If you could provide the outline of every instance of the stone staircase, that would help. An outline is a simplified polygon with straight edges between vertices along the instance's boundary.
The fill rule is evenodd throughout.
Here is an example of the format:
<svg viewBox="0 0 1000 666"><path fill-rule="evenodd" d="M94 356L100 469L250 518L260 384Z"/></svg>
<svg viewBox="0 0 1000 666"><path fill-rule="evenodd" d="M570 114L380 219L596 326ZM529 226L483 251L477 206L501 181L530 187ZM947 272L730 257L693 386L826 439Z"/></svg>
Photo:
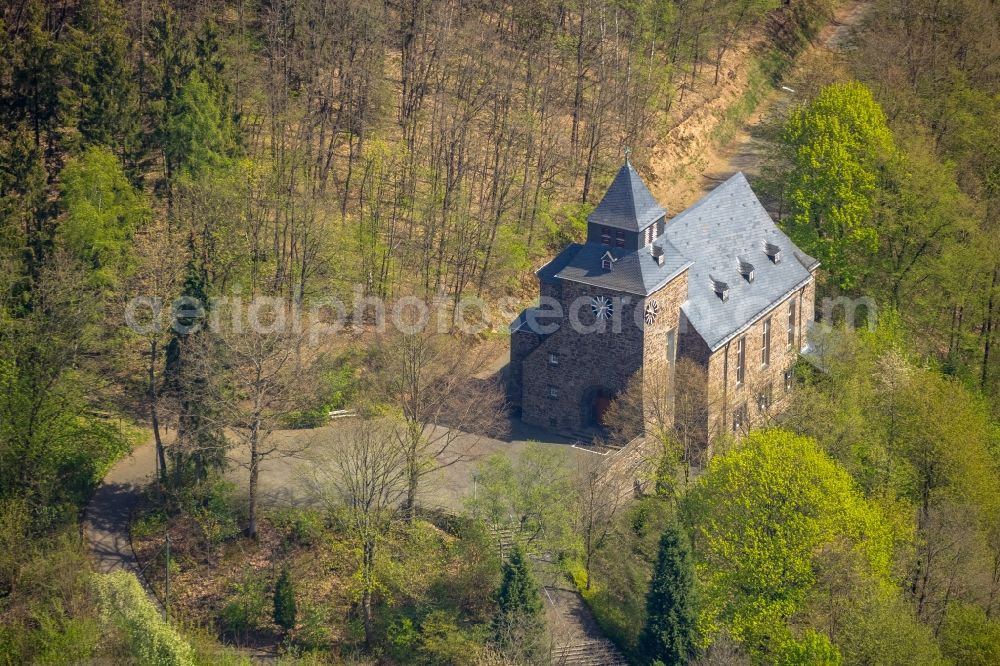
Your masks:
<svg viewBox="0 0 1000 666"><path fill-rule="evenodd" d="M552 662L553 666L628 666L628 662L612 643L606 640L591 640L557 648L554 652Z"/></svg>

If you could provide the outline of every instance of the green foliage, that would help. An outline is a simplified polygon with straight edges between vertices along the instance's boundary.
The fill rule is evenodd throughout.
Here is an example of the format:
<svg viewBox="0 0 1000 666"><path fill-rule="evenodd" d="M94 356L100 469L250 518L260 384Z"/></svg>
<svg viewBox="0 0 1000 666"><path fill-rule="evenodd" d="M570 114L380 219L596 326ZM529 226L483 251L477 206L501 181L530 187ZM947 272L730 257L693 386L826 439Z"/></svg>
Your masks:
<svg viewBox="0 0 1000 666"><path fill-rule="evenodd" d="M945 663L930 628L920 623L902 595L897 590L884 586L869 587L841 590L845 608L836 632L836 644L847 664L879 663L888 666L940 666Z"/></svg>
<svg viewBox="0 0 1000 666"><path fill-rule="evenodd" d="M144 664L168 666L186 666L195 664L191 647L175 630L162 619L156 607L152 604L132 572L118 571L108 574L94 574L93 583L98 599L102 620L106 626L122 630L126 634L131 654L137 661Z"/></svg>
<svg viewBox="0 0 1000 666"><path fill-rule="evenodd" d="M149 207L142 195L134 190L117 158L108 148L96 145L85 150L80 156L69 161L61 173L62 199L68 215L58 227L57 240L90 268L92 281L102 288L114 288L126 276L131 264L131 242L134 232L147 218L150 213Z"/></svg>
<svg viewBox="0 0 1000 666"><path fill-rule="evenodd" d="M569 475L565 452L555 447L529 442L514 462L505 454L493 454L477 467L475 497L466 502L470 512L493 529L511 531L516 539L530 549L540 548L552 552L566 551L573 546L572 524L573 518L571 511L575 490Z"/></svg>
<svg viewBox="0 0 1000 666"><path fill-rule="evenodd" d="M522 547L516 543L504 563L501 582L497 597L497 613L493 626L494 640L503 652L511 656L518 655L532 655L538 651L540 638L544 631L544 608L538 584L528 565L527 558Z"/></svg>
<svg viewBox="0 0 1000 666"><path fill-rule="evenodd" d="M49 313L34 313L31 317L18 320L16 324L0 332L0 355L6 355L6 362L0 365L0 498L21 497L30 503L34 513L33 528L40 532L73 515L82 506L110 463L129 450L130 444L124 428L119 424L96 415L88 408L88 389L91 378L76 369L63 365L67 349L51 346L57 344L75 345L81 341L70 339L79 333L49 319ZM60 314L72 315L75 308Z"/></svg>
<svg viewBox="0 0 1000 666"><path fill-rule="evenodd" d="M775 662L776 666L840 666L843 662L840 652L825 635L809 629L801 640L790 640L782 645L777 651Z"/></svg>
<svg viewBox="0 0 1000 666"><path fill-rule="evenodd" d="M818 258L836 281L844 288L852 287L858 278L850 255L858 249L871 250L878 245L878 233L870 217L876 192L879 165L893 152L893 139L884 114L868 88L856 81L828 86L806 107L792 111L781 137L790 162L790 169L784 176L784 194L791 207L788 223L793 239L805 250Z"/></svg>
<svg viewBox="0 0 1000 666"><path fill-rule="evenodd" d="M989 619L981 608L968 604L957 603L949 606L939 635L943 654L955 663L965 666L988 666L1000 663L1000 622Z"/></svg>
<svg viewBox="0 0 1000 666"><path fill-rule="evenodd" d="M71 27L67 46L69 63L73 72L73 86L75 93L77 124L84 145L104 145L114 150L124 161L134 183L142 180L137 167L143 151L138 79L134 74L129 60L131 45L126 31L128 24L122 8L112 0L86 0L80 3L80 12L77 24Z"/></svg>
<svg viewBox="0 0 1000 666"><path fill-rule="evenodd" d="M750 434L739 447L712 460L708 471L685 500L685 518L694 531L699 575L705 586L705 605L700 624L709 635L727 627L734 638L745 643L759 654L782 643L787 635L787 621L804 600L815 581L814 559L821 546L842 540L858 553L869 574L877 579L888 577L891 559L891 535L878 509L864 499L849 475L816 445L816 441L779 430Z"/></svg>
<svg viewBox="0 0 1000 666"><path fill-rule="evenodd" d="M273 601L273 617L274 623L288 631L296 625L296 608L295 587L288 565L283 568L275 586Z"/></svg>
<svg viewBox="0 0 1000 666"><path fill-rule="evenodd" d="M670 504L657 497L647 497L638 501L617 516L608 538L616 547L603 550L596 555L592 568L591 588L581 592L606 635L627 654L636 654L640 634L646 622L646 597L649 591L651 575L658 558L660 539L672 515Z"/></svg>
<svg viewBox="0 0 1000 666"><path fill-rule="evenodd" d="M667 666L688 663L696 654L696 624L697 620L694 571L687 536L678 524L671 522L661 537L658 557L646 601L647 605L646 622L639 644L639 651L645 663L659 662Z"/></svg>
<svg viewBox="0 0 1000 666"><path fill-rule="evenodd" d="M266 625L269 618L268 607L272 605L267 593L267 584L264 578L255 572L247 572L240 580L231 582L231 592L219 615L220 624L224 632L241 637Z"/></svg>
<svg viewBox="0 0 1000 666"><path fill-rule="evenodd" d="M507 618L519 616L537 618L542 612L542 601L537 583L528 566L527 559L522 547L515 545L504 563L501 583L497 598L498 604L498 616L501 622Z"/></svg>
<svg viewBox="0 0 1000 666"><path fill-rule="evenodd" d="M213 90L198 72L193 71L181 88L165 127L164 151L177 173L196 178L210 171L227 167L236 150L233 126L218 97L218 92Z"/></svg>
<svg viewBox="0 0 1000 666"><path fill-rule="evenodd" d="M286 538L289 542L307 547L317 546L321 543L326 529L326 523L321 511L309 508L284 508L275 510L269 515L276 528L285 532Z"/></svg>
<svg viewBox="0 0 1000 666"><path fill-rule="evenodd" d="M358 390L358 361L355 353L351 351L335 359L329 367L321 372L319 380L320 386L319 393L323 403L311 409L293 411L283 417L284 426L295 429L316 428L329 422L329 415L332 410L344 409L351 404ZM324 363L322 359L316 363Z"/></svg>
<svg viewBox="0 0 1000 666"><path fill-rule="evenodd" d="M417 663L446 666L471 666L476 663L481 647L481 640L473 633L459 625L456 613L438 610L431 612L421 620L419 642L416 649Z"/></svg>

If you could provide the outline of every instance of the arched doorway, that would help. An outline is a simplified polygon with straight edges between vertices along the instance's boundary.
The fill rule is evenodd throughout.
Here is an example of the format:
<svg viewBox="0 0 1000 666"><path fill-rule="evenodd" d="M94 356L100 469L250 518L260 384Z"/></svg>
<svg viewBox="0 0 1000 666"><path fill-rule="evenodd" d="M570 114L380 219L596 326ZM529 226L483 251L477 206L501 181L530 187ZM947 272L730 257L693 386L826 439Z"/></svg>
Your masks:
<svg viewBox="0 0 1000 666"><path fill-rule="evenodd" d="M582 403L583 421L585 425L593 427L605 427L608 410L615 396L614 392L602 386L596 386L588 389L584 392Z"/></svg>

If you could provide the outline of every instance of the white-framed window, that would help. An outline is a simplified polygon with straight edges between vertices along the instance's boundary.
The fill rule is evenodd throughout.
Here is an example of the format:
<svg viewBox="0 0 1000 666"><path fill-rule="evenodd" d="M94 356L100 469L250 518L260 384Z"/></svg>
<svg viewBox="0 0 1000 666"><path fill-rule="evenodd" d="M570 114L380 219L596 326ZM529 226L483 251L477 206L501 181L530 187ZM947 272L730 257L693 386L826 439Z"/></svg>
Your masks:
<svg viewBox="0 0 1000 666"><path fill-rule="evenodd" d="M771 318L769 317L763 321L762 337L761 358L761 366L765 367L769 365L770 359L771 323Z"/></svg>
<svg viewBox="0 0 1000 666"><path fill-rule="evenodd" d="M794 377L793 370L790 368L784 371L783 379L784 381L784 389L786 393L792 390L794 381Z"/></svg>
<svg viewBox="0 0 1000 666"><path fill-rule="evenodd" d="M559 356L553 352L548 355L548 362L550 366L559 366Z"/></svg>
<svg viewBox="0 0 1000 666"><path fill-rule="evenodd" d="M625 232L621 230L616 230L616 246L620 248L625 248Z"/></svg>
<svg viewBox="0 0 1000 666"><path fill-rule="evenodd" d="M736 378L736 385L739 386L743 384L745 379L745 351L746 341L745 336L738 338L737 345L737 349L736 353L737 357Z"/></svg>
<svg viewBox="0 0 1000 666"><path fill-rule="evenodd" d="M550 399L557 399L559 396L559 388L554 385L549 385L547 394Z"/></svg>
<svg viewBox="0 0 1000 666"><path fill-rule="evenodd" d="M605 227L601 227L601 241L603 245L610 246L611 244L611 229Z"/></svg>

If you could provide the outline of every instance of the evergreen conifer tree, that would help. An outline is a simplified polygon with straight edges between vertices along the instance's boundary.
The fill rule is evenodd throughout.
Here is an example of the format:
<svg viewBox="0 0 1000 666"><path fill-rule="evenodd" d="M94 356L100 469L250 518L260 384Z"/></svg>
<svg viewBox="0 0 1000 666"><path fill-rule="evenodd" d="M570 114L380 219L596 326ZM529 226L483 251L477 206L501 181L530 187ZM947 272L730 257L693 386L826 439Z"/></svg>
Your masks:
<svg viewBox="0 0 1000 666"><path fill-rule="evenodd" d="M539 652L543 630L543 606L538 585L528 566L527 559L522 547L517 543L503 566L502 582L498 593L498 613L494 623L495 640L503 652L509 656L521 656L529 658Z"/></svg>
<svg viewBox="0 0 1000 666"><path fill-rule="evenodd" d="M668 666L687 663L695 654L696 623L694 577L689 545L686 535L680 527L670 523L661 538L658 557L647 597L647 620L639 642L639 653L643 664L661 664Z"/></svg>
<svg viewBox="0 0 1000 666"><path fill-rule="evenodd" d="M282 570L275 587L273 603L273 616L274 622L285 630L289 630L295 626L297 613L294 584L289 569L286 565Z"/></svg>

